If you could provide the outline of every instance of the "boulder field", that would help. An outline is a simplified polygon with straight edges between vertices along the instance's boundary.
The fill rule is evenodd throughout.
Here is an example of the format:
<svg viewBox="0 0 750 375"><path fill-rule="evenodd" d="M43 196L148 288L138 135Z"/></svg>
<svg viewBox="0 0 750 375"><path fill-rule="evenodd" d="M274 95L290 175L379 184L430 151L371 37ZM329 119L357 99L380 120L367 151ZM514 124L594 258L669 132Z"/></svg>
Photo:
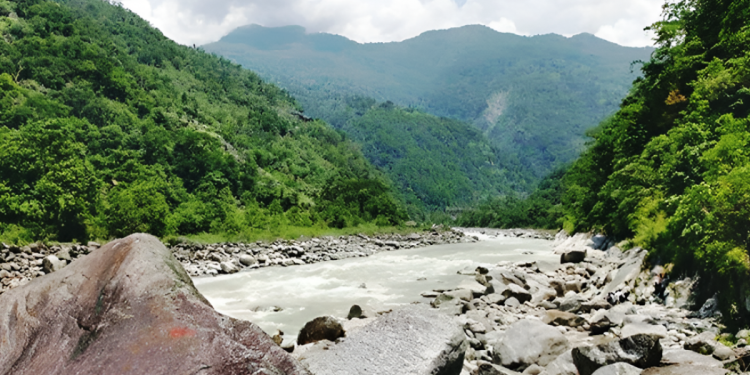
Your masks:
<svg viewBox="0 0 750 375"><path fill-rule="evenodd" d="M254 324L218 314L195 288L190 278L168 249L155 236L135 234L112 242L63 268L8 291L0 297L0 374L279 374L309 374L303 367Z"/></svg>
<svg viewBox="0 0 750 375"><path fill-rule="evenodd" d="M251 323L219 315L193 285L190 277L235 272L242 268L296 265L440 243L477 241L469 228L381 238L358 236L253 244L177 245L169 249L151 235L137 234L101 246L47 247L40 245L0 248L0 256L16 265L6 272L0 302L0 374L292 374L337 375L353 374L496 375L721 374L747 372L750 354L746 347L750 331L737 332L738 343L730 348L716 340L720 327L714 299L693 307L690 297L693 281L686 279L664 283L662 267L644 268L646 251L639 248L622 251L604 236L556 236L555 251L561 255L559 261L486 264L457 271L466 277L456 288L422 292L432 300L379 313L353 306L347 318L321 317L312 320L292 342L279 333L272 338ZM478 230L481 235L551 239L547 232Z"/></svg>

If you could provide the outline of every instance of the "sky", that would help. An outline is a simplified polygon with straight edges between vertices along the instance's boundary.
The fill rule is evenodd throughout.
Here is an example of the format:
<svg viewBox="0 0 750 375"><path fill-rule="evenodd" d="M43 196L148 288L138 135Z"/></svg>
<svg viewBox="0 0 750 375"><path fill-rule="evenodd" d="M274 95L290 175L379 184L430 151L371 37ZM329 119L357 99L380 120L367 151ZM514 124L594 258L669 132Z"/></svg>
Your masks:
<svg viewBox="0 0 750 375"><path fill-rule="evenodd" d="M240 26L255 24L270 27L293 25L304 26L308 32L324 32L341 35L361 43L400 41L414 37L428 30L444 29L474 24L486 25L498 31L526 35L535 35L553 33L569 36L587 32L620 45L641 47L653 45L652 36L642 29L660 19L662 0L400 0L120 0L123 6L135 12L159 29L168 37L182 44L200 45L215 41Z"/></svg>

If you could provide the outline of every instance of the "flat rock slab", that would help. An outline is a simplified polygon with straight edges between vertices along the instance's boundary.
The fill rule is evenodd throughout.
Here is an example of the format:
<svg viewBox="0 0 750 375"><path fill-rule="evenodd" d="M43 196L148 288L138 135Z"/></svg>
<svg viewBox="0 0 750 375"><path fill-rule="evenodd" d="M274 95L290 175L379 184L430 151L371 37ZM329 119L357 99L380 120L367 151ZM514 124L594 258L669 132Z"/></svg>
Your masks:
<svg viewBox="0 0 750 375"><path fill-rule="evenodd" d="M36 279L24 286L11 290L0 296L0 374L262 374L309 374L298 362L274 343L271 338L252 323L233 319L217 313L197 290L181 265L156 237L143 234L136 234L110 243L56 272Z"/></svg>
<svg viewBox="0 0 750 375"><path fill-rule="evenodd" d="M688 365L710 367L723 368L723 363L709 355L703 355L692 351L681 349L670 349L663 351L662 364L675 365Z"/></svg>
<svg viewBox="0 0 750 375"><path fill-rule="evenodd" d="M464 354L468 346L463 332L459 324L450 317L438 311L430 309L425 306L412 305L377 318L374 322L349 333L336 344L330 343L322 350L310 350L302 352L298 357L311 373L318 375L346 375L357 374L380 375L407 374L422 375L460 375L463 366Z"/></svg>
<svg viewBox="0 0 750 375"><path fill-rule="evenodd" d="M688 365L680 364L682 365L675 365L663 367L655 367L644 370L640 375L723 375L728 373L728 371L722 368Z"/></svg>

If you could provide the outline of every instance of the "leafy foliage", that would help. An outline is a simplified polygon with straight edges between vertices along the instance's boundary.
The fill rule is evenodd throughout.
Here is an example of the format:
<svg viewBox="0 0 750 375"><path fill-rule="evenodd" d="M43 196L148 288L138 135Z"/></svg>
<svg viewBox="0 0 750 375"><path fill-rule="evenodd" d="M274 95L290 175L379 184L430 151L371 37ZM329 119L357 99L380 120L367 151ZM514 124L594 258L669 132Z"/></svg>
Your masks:
<svg viewBox="0 0 750 375"><path fill-rule="evenodd" d="M599 228L618 238L634 238L634 243L654 249L653 260L675 263L677 272L700 274L707 293L719 293L720 303L729 321L750 321L750 262L747 257L750 246L750 159L748 155L750 136L750 53L750 1L686 0L665 4L663 20L653 25L659 47L650 61L643 66L644 77L636 82L631 93L623 102L620 110L594 134L595 141L567 173L564 198L567 228L577 230Z"/></svg>
<svg viewBox="0 0 750 375"><path fill-rule="evenodd" d="M527 188L524 173L520 168L513 170L505 168L504 154L492 146L480 131L460 121L437 117L411 109L404 109L390 102L378 103L373 99L355 96L349 97L343 115L335 126L362 145L362 152L374 165L378 167L394 182L407 205L411 217L423 219L427 213L453 207L462 207L476 203L485 198Z"/></svg>
<svg viewBox="0 0 750 375"><path fill-rule="evenodd" d="M541 181L532 194L526 197L513 194L491 199L476 207L461 213L456 220L457 225L468 227L519 228L556 229L561 227L564 214L562 203L562 195L564 190L563 181L566 169L560 168Z"/></svg>
<svg viewBox="0 0 750 375"><path fill-rule="evenodd" d="M120 236L136 231L147 231L157 235L237 232L260 225L328 226L341 220L335 214L321 215L320 209L330 212L340 205L354 221L381 221L396 225L404 219L402 205L391 197L389 181L371 166L352 142L321 121L301 121L295 114L300 106L284 91L227 60L172 42L127 9L99 0L0 0L0 232L5 238L66 240ZM356 211L324 197L329 180L355 181L359 200L376 203ZM376 190L359 189L357 184L379 186Z"/></svg>

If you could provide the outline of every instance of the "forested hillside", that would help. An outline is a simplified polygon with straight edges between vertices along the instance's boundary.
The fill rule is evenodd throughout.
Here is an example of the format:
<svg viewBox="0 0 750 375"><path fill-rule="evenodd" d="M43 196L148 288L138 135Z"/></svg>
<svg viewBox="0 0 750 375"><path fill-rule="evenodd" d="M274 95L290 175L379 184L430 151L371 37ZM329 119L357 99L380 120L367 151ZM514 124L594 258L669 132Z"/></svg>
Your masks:
<svg viewBox="0 0 750 375"><path fill-rule="evenodd" d="M238 62L288 90L299 100L308 115L324 119L338 127L349 96L370 97L379 102L391 101L400 106L415 108L427 113L470 123L488 138L492 146L502 151L507 160L516 160L529 177L537 181L559 166L576 158L583 149L586 131L614 112L638 73L638 67L631 71L631 63L637 60L647 60L653 48L624 48L586 34L568 38L556 35L527 37L500 33L484 26L468 26L454 29L427 32L415 38L397 43L359 44L340 36L325 34L306 34L302 27L265 28L254 25L239 28L215 43L203 47Z"/></svg>
<svg viewBox="0 0 750 375"><path fill-rule="evenodd" d="M390 102L378 103L373 99L362 97L349 97L333 124L362 145L362 151L369 161L386 173L395 184L407 205L411 217L421 219L430 213L453 207L467 207L489 198L529 190L535 180L522 169L517 160L509 160L508 155L494 147L480 131L460 121L437 117L412 109L399 107Z"/></svg>
<svg viewBox="0 0 750 375"><path fill-rule="evenodd" d="M658 36L658 48L653 57L643 68L644 78L637 81L618 112L595 132L594 143L572 167L565 177L564 207L566 229L582 231L596 228L620 239L632 239L632 243L652 250L651 261L655 263L674 263L674 273L690 276L699 275L704 299L716 293L728 321L750 320L750 135L750 1L700 0L684 0L666 5L664 20L651 26Z"/></svg>
<svg viewBox="0 0 750 375"><path fill-rule="evenodd" d="M62 240L115 237L139 231L155 234L229 233L287 225L339 227L372 221L387 225L406 219L404 209L391 195L390 183L365 160L357 146L322 121L311 121L298 113L299 107L287 93L227 60L174 43L130 11L102 0L18 1L0 0L0 237L21 241L44 239Z"/></svg>

